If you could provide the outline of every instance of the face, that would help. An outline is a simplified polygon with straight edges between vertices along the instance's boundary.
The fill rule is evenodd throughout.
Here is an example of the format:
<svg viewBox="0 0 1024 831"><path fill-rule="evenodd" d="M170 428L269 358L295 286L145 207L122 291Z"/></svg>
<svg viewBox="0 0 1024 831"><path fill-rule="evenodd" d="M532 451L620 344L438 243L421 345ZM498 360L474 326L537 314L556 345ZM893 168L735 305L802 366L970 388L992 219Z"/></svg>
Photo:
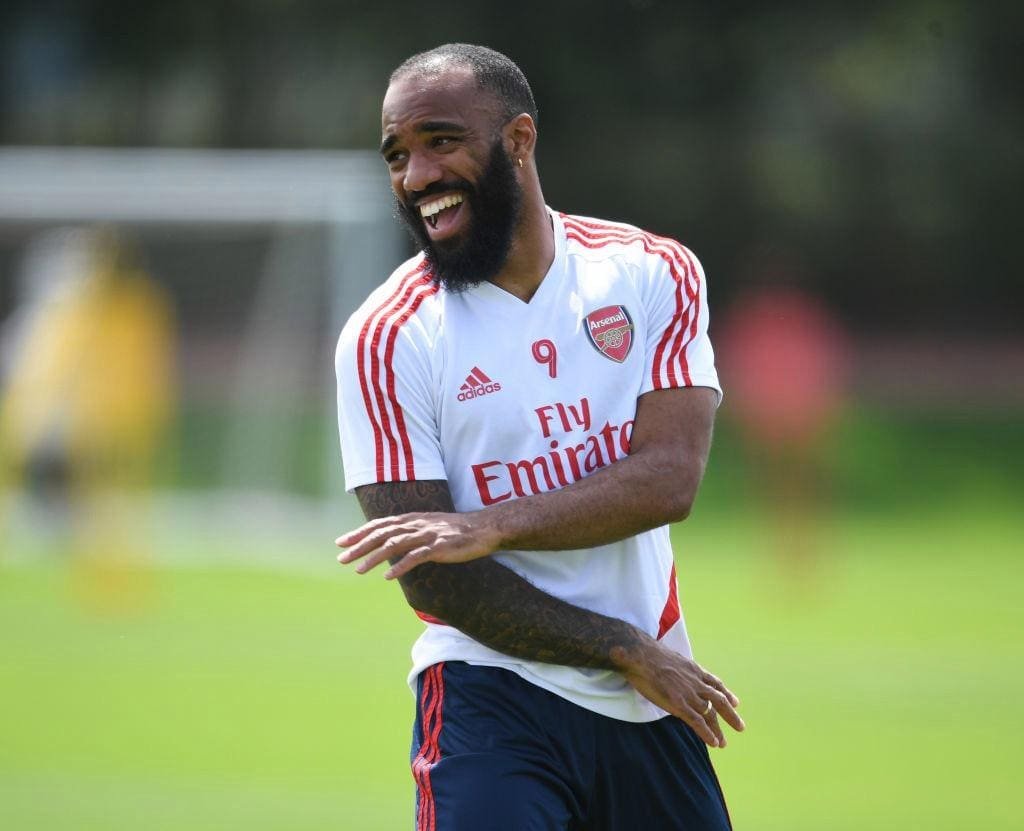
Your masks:
<svg viewBox="0 0 1024 831"><path fill-rule="evenodd" d="M457 67L434 76L401 78L388 89L383 108L383 138L381 152L389 168L398 214L432 265L435 277L449 290L460 291L497 276L506 261L518 223L523 194L502 134L502 115L495 101L477 89L470 70Z"/></svg>

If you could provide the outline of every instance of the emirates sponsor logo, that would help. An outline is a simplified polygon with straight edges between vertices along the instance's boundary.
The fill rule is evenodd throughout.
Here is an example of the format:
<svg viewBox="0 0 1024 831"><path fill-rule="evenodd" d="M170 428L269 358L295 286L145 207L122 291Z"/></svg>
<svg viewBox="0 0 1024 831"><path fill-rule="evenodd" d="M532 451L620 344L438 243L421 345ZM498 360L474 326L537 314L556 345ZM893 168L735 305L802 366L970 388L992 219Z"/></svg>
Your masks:
<svg viewBox="0 0 1024 831"><path fill-rule="evenodd" d="M542 493L564 487L628 456L630 452L633 420L618 424L607 421L597 429L591 419L591 404L586 396L576 402L555 402L534 409L539 430L538 456L519 459L491 459L470 465L482 504L488 506L510 499Z"/></svg>
<svg viewBox="0 0 1024 831"><path fill-rule="evenodd" d="M600 429L580 437L579 442L571 435L563 435L561 441L553 437L548 443L548 450L534 457L515 460L493 459L470 465L482 504L488 506L510 499L543 493L563 487L581 479L629 455L633 421L629 420L623 424L605 423Z"/></svg>
<svg viewBox="0 0 1024 831"><path fill-rule="evenodd" d="M585 319L587 337L593 346L604 356L619 363L624 361L631 350L633 325L627 309L621 305L610 305L590 312Z"/></svg>
<svg viewBox="0 0 1024 831"><path fill-rule="evenodd" d="M500 391L501 387L500 383L493 381L478 367L474 366L467 376L465 381L460 387L460 391L457 397L459 401L469 400Z"/></svg>

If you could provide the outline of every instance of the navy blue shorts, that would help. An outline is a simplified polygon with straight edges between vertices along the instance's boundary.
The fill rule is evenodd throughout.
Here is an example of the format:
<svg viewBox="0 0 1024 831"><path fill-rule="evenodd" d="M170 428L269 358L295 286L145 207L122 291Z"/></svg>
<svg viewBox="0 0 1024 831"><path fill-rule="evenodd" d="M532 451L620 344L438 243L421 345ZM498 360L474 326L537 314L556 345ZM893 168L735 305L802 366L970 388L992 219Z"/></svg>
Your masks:
<svg viewBox="0 0 1024 831"><path fill-rule="evenodd" d="M725 803L705 745L685 723L671 716L649 723L626 722L596 714L526 681L508 670L449 661L430 667L420 675L411 758L412 770L417 787L416 831L580 831L725 831L731 827Z"/></svg>

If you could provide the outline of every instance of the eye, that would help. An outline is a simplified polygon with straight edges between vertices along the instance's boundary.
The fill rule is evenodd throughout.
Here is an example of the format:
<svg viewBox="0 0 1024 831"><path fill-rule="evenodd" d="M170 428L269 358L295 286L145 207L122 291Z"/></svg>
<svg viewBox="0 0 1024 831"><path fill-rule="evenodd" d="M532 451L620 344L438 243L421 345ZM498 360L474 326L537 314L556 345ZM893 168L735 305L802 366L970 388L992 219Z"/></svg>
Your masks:
<svg viewBox="0 0 1024 831"><path fill-rule="evenodd" d="M431 142L431 146L435 148L439 148L456 144L457 138L453 136L440 135L432 137Z"/></svg>
<svg viewBox="0 0 1024 831"><path fill-rule="evenodd" d="M403 151L392 151L384 156L384 160L389 168L395 168L405 161L407 154Z"/></svg>

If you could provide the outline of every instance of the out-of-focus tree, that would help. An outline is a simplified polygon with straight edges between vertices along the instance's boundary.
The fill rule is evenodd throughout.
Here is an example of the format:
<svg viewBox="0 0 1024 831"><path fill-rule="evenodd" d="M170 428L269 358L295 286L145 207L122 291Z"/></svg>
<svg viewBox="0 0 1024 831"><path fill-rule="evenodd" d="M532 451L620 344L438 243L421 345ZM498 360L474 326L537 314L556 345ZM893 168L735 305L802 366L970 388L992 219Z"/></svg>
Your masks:
<svg viewBox="0 0 1024 831"><path fill-rule="evenodd" d="M743 287L741 255L765 238L802 253L819 291L855 330L1006 333L1018 331L1024 298L1014 204L1024 184L1024 97L1014 35L1024 28L1022 4L970 4L963 0L899 0L893 3L833 4L627 0L599 4L574 2L505 8L458 2L435 4L272 0L132 3L125 0L9 0L0 41L0 143L261 147L372 148L379 138L379 107L389 70L412 52L452 40L483 42L508 53L522 65L534 85L540 109L540 166L550 200L560 208L632 221L686 241L705 261L719 305L727 305Z"/></svg>

